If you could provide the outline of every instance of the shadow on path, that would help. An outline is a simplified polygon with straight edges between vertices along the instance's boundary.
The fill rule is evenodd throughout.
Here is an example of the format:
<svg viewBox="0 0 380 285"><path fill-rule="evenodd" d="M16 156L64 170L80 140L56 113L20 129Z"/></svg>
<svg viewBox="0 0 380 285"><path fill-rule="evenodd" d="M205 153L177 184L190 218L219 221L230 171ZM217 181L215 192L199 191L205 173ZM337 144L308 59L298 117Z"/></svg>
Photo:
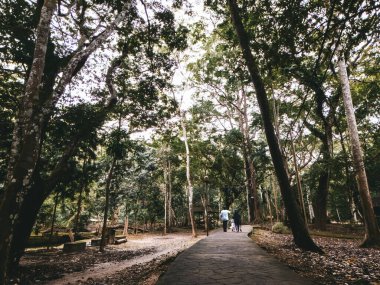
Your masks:
<svg viewBox="0 0 380 285"><path fill-rule="evenodd" d="M179 255L169 267L168 271L158 279L157 285L195 285L238 284L242 285L263 284L283 284L306 285L314 283L298 275L286 266L267 254L265 251L260 248L247 236L252 227L250 226L243 226L243 232L239 233L229 231L225 233L221 230L214 231L210 236L200 241Z"/></svg>

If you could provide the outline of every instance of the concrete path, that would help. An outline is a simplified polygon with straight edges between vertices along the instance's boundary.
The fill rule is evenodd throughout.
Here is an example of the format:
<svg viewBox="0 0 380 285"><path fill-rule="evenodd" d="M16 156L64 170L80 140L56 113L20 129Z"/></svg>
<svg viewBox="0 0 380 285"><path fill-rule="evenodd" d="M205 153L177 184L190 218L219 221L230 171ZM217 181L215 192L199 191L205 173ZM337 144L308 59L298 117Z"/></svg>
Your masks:
<svg viewBox="0 0 380 285"><path fill-rule="evenodd" d="M259 284L265 285L274 284L285 284L304 285L313 284L312 282L299 276L285 265L284 265L269 255L255 244L247 235L252 228L251 226L243 226L243 232L239 233L229 231L225 233L221 230L214 231L210 236L201 240L191 247L180 254L169 267L168 271L160 277L156 285L207 285L226 284L230 285L234 284L245 285Z"/></svg>

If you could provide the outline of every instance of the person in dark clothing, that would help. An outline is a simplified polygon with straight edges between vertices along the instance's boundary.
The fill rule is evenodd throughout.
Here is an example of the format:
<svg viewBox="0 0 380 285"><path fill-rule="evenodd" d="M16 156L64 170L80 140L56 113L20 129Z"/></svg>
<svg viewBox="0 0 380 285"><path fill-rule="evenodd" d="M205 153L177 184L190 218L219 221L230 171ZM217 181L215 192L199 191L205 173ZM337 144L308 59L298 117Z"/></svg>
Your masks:
<svg viewBox="0 0 380 285"><path fill-rule="evenodd" d="M241 230L241 217L238 211L236 209L234 212L233 218L235 226L235 228L236 232L240 232Z"/></svg>

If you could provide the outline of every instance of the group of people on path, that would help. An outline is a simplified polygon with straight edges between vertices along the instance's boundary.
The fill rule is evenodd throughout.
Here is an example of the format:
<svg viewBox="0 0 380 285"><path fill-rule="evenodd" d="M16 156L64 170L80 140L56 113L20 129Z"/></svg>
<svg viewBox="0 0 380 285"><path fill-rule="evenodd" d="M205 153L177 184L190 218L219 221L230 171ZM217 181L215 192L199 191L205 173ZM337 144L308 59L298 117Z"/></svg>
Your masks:
<svg viewBox="0 0 380 285"><path fill-rule="evenodd" d="M238 211L239 210L235 210L231 221L231 227L232 231L239 232L241 232L241 216ZM226 232L228 227L229 217L230 211L226 209L225 209L220 212L220 219L223 223L223 231Z"/></svg>

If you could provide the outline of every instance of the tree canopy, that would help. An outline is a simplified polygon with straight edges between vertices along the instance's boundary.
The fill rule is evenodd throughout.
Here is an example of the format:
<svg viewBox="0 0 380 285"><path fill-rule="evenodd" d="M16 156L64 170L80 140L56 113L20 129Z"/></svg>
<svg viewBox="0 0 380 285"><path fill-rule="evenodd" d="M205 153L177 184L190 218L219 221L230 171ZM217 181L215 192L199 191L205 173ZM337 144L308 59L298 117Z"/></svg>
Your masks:
<svg viewBox="0 0 380 285"><path fill-rule="evenodd" d="M0 14L0 229L0 284L4 284L14 275L30 234L55 224L75 229L76 234L94 221L104 227L128 221L150 229L162 226L168 231L175 226L192 224L194 232L204 224L216 226L218 216L212 216L223 208L238 209L246 223L263 223L277 219L290 224L296 245L306 250L321 251L308 234L309 225L324 231L329 222L365 224L367 230L363 245L379 246L380 188L380 149L379 44L380 6L377 1L234 1L206 1L198 7L194 1L158 1L154 0L124 1L82 0L1 1ZM343 103L344 86L349 86L357 125L368 189L364 193L358 182L358 169L350 138L352 131L346 117L348 111ZM378 216L370 232L368 210ZM343 66L347 74L347 85L343 85L340 72ZM207 218L198 209L204 207Z"/></svg>

